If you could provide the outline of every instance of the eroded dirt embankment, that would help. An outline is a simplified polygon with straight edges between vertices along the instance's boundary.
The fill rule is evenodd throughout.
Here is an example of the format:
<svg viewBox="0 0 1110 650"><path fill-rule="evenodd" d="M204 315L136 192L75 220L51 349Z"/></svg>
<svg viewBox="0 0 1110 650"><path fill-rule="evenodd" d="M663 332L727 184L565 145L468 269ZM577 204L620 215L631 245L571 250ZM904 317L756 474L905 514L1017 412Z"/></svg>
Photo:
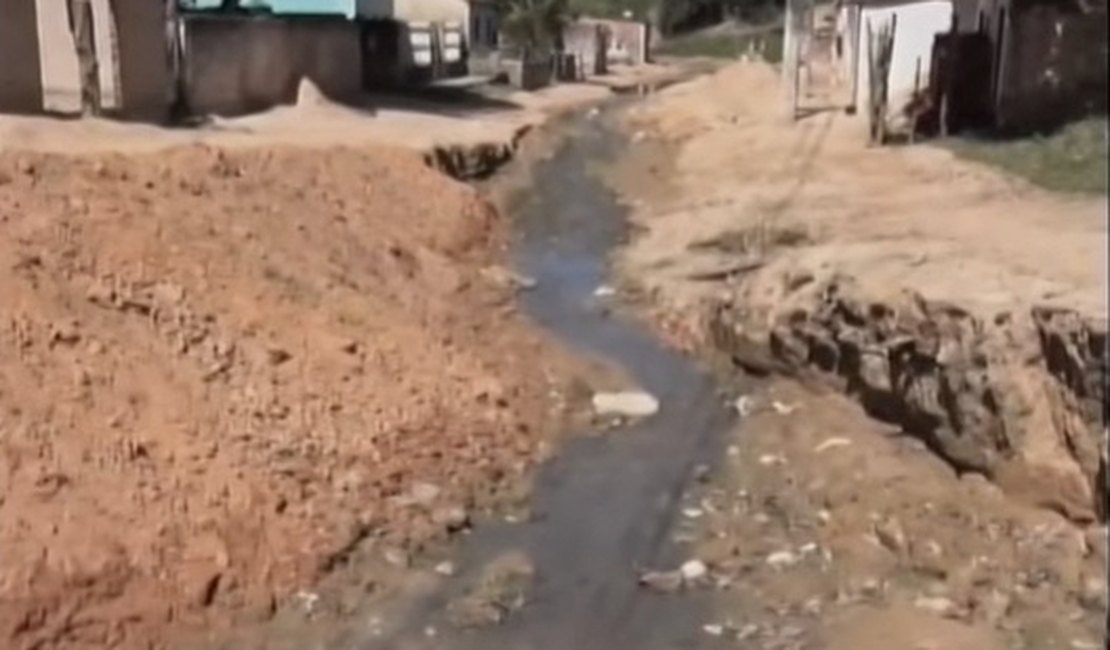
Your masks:
<svg viewBox="0 0 1110 650"><path fill-rule="evenodd" d="M400 150L262 149L226 151L195 145L154 154L69 156L6 152L0 159L0 297L0 646L7 648L147 648L192 630L214 631L232 622L265 618L296 589L310 585L358 540L369 539L405 553L463 524L469 513L499 499L543 452L545 436L557 428L551 392L563 363L513 314L511 278L496 266L506 232L506 221L470 189L428 168L419 154Z"/></svg>
<svg viewBox="0 0 1110 650"><path fill-rule="evenodd" d="M779 379L736 403L753 421L737 433L723 474L691 498L691 523L722 597L721 618L706 630L786 648L810 641L837 648L870 648L862 631L899 630L900 645L946 649L999 647L1098 648L1105 633L1106 429L1107 334L1105 287L1105 200L1051 195L928 147L868 149L865 126L836 111L819 112L795 124L785 118L777 74L763 65L737 64L703 79L666 90L630 112L627 124L636 145L611 180L629 201L638 235L615 259L629 293L638 295L660 327L677 345L723 360L731 370L798 379L810 389ZM848 394L863 408L854 408L836 393Z"/></svg>
<svg viewBox="0 0 1110 650"><path fill-rule="evenodd" d="M802 278L783 278L772 287L746 282L735 294L715 304L706 321L711 344L744 367L766 370L769 362L793 372L815 369L861 402L869 414L892 423L917 436L960 471L976 471L991 478L1013 496L1052 509L1082 524L1105 518L1105 441L1106 323L1063 308L1033 307L1028 313L1001 315L987 322L954 304L928 300L910 291L892 300L877 300L855 290L850 279L840 278L811 283Z"/></svg>
<svg viewBox="0 0 1110 650"><path fill-rule="evenodd" d="M1107 338L1104 268L1105 214L1101 200L1050 196L927 147L868 150L857 123L836 112L819 114L793 126L781 115L776 77L768 67L743 64L662 95L631 118L631 128L641 130L643 161L630 163L626 186L645 176L658 183L635 219L646 231L620 260L629 279L655 296L687 336L707 342L748 369L816 370L859 399L871 413L918 435L959 470L985 473L1014 495L1062 512L1079 523L1105 518L1105 425Z"/></svg>

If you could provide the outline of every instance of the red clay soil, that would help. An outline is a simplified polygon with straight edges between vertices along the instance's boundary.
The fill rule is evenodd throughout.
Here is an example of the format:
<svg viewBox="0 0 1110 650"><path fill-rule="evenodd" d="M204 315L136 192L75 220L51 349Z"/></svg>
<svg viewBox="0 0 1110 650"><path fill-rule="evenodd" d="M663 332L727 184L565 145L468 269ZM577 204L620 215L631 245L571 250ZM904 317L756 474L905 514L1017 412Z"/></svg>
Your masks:
<svg viewBox="0 0 1110 650"><path fill-rule="evenodd" d="M29 154L0 155L0 406L0 648L23 650L159 647L179 634L267 616L292 590L312 582L335 556L364 534L385 535L400 543L416 543L442 532L433 516L436 506L484 504L536 459L549 414L540 343L512 314L509 290L483 271L503 242L505 223L472 190L426 168L416 155L400 151L220 150L194 146L145 156L70 157ZM419 480L442 488L438 497L418 508L399 499Z"/></svg>

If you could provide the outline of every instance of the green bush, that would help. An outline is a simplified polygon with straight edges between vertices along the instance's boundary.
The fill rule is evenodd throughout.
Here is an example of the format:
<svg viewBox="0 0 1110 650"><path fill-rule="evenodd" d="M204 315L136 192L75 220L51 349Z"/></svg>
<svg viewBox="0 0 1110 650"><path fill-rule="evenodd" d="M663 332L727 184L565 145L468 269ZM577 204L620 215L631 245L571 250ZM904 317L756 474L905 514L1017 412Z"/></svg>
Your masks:
<svg viewBox="0 0 1110 650"><path fill-rule="evenodd" d="M723 32L694 34L668 39L656 50L656 54L683 57L704 57L734 59L739 57L753 47L762 52L762 58L769 63L777 63L781 61L783 35L781 27L757 33L727 33Z"/></svg>

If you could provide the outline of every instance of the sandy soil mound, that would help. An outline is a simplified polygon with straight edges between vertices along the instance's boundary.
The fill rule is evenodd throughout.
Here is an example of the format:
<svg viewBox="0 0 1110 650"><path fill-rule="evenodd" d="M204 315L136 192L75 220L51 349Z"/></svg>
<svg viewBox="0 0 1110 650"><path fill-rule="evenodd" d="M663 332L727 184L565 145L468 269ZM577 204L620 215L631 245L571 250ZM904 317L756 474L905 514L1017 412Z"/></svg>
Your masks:
<svg viewBox="0 0 1110 650"><path fill-rule="evenodd" d="M307 583L358 538L377 534L412 543L441 533L456 512L488 500L537 456L549 387L536 370L539 344L513 321L507 286L483 271L504 234L498 216L469 189L428 169L416 153L294 150L221 151L195 145L144 157L5 154L0 159L0 323L0 641L3 648L147 648L170 630L217 626L242 617L266 616L293 587Z"/></svg>

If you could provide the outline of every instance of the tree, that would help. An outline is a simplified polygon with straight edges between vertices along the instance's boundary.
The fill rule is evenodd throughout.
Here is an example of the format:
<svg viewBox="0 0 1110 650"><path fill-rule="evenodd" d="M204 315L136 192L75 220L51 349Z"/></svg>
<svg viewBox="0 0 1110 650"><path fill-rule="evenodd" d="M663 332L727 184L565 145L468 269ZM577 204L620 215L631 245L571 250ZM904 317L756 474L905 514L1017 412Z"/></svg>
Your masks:
<svg viewBox="0 0 1110 650"><path fill-rule="evenodd" d="M563 30L570 20L570 16L568 0L502 0L499 8L502 14L501 25L501 33L507 42L525 52L549 52L560 48Z"/></svg>

